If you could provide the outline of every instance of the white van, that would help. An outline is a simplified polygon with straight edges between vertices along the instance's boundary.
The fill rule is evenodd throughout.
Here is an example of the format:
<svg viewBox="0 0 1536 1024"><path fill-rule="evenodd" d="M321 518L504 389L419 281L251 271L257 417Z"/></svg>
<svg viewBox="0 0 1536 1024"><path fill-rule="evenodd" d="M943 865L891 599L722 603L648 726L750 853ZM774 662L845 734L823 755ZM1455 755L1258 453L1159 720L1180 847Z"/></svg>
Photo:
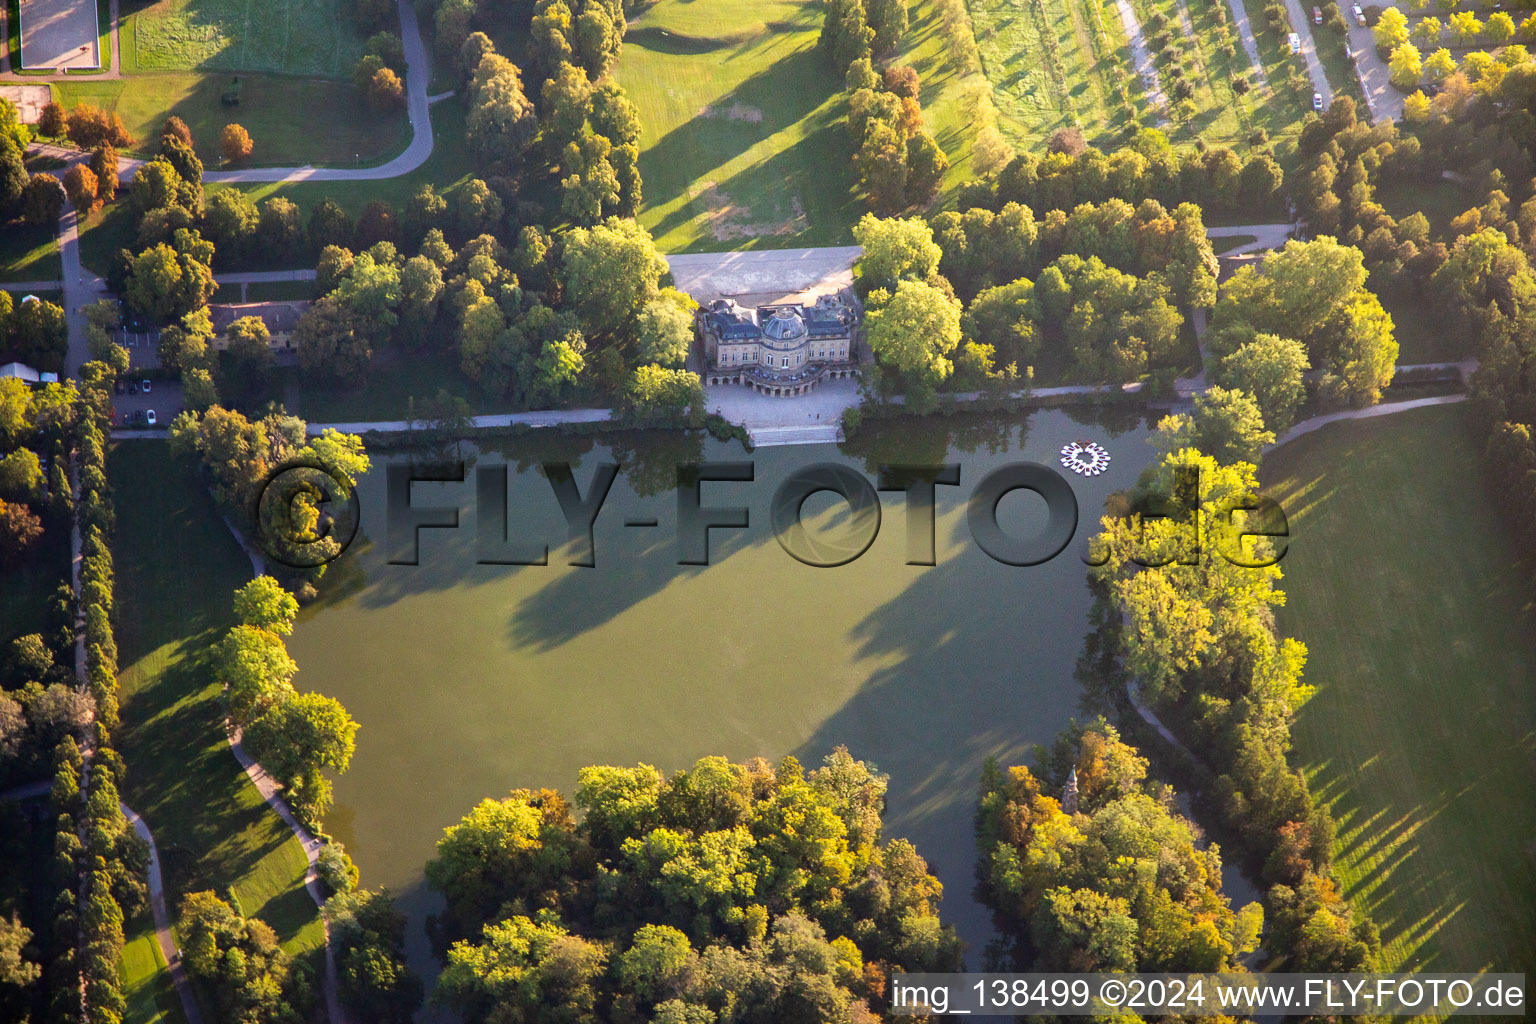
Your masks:
<svg viewBox="0 0 1536 1024"><path fill-rule="evenodd" d="M1301 53L1301 43L1299 35L1292 31L1288 36L1288 41L1292 55Z"/></svg>

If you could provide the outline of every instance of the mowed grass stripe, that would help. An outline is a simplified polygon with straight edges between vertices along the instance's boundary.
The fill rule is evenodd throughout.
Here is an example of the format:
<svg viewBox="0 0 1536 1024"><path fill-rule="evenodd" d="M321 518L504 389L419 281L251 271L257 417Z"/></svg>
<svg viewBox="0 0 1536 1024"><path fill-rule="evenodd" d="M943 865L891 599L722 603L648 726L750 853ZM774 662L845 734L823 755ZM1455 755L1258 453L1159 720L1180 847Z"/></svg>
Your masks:
<svg viewBox="0 0 1536 1024"><path fill-rule="evenodd" d="M1289 602L1280 614L1281 629L1304 640L1311 651L1306 678L1320 690L1301 711L1295 731L1297 757L1338 820L1337 869L1349 894L1382 926L1386 965L1392 969L1531 971L1536 964L1536 806L1531 789L1536 763L1536 649L1529 579L1522 576L1505 528L1489 506L1465 406L1450 406L1331 426L1272 453L1263 472L1267 492L1283 501L1294 537L1283 565Z"/></svg>

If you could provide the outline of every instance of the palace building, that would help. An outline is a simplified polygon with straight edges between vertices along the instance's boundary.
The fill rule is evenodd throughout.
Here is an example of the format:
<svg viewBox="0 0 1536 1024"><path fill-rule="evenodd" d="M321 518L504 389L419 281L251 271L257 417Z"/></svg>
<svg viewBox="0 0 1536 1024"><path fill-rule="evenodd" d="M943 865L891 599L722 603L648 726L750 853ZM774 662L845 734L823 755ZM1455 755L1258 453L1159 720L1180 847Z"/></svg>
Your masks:
<svg viewBox="0 0 1536 1024"><path fill-rule="evenodd" d="M714 300L699 310L697 317L706 366L706 384L741 384L768 395L788 396L806 393L823 380L855 375L857 362L856 337L858 318L855 306L841 295L821 295L812 304L794 303L744 307L727 298Z"/></svg>

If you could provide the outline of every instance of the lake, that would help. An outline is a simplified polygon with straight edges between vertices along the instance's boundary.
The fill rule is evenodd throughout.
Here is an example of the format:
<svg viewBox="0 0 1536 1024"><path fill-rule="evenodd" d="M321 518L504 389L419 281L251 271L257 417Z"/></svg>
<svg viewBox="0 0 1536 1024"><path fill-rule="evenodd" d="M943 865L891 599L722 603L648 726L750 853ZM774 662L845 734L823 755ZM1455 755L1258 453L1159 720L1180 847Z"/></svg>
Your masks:
<svg viewBox="0 0 1536 1024"><path fill-rule="evenodd" d="M991 933L988 912L972 899L976 854L971 823L980 768L989 755L1017 764L1082 713L1072 671L1090 624L1083 554L1109 493L1130 486L1155 453L1142 415L1124 410L1054 410L1009 417L937 417L867 431L848 445L776 447L746 453L739 444L659 434L575 438L540 434L462 452L470 465L464 483L416 483L413 506L458 506L459 528L421 530L418 565L388 564L384 466L405 454L375 454L375 468L359 485L364 530L326 577L321 599L304 610L289 646L301 670L296 683L338 697L362 725L351 770L337 781L327 827L359 863L364 886L389 886L409 914L412 962L434 974L422 922L437 905L422 876L440 833L480 800L519 787L555 787L570 795L582 765L648 763L670 772L709 754L776 761L791 753L812 768L839 743L890 776L885 835L910 837L944 884L943 918L957 927L974 968ZM960 464L960 485L936 488L936 566L908 566L904 496L887 492L878 536L862 557L834 569L801 565L777 543L769 524L773 491L797 470L824 461L851 467L874 483L879 464ZM1076 535L1060 556L1040 566L1014 567L994 561L972 541L965 511L970 491L990 470L1028 460L1057 467L1061 446L1076 439L1100 441L1113 456L1106 474L1088 479L1064 471L1080 508ZM751 460L754 482L704 483L703 505L749 507L749 528L711 530L709 567L678 565L675 465L696 461ZM550 543L549 566L476 565L476 468L506 465L514 535ZM595 523L595 568L568 567L564 519L539 462L569 462L584 497L600 462L623 466ZM997 520L1008 533L1028 537L1043 528L1045 501L1023 490L1001 499ZM812 531L829 537L847 525L842 499L822 492L803 507ZM631 519L656 519L656 527L625 526Z"/></svg>

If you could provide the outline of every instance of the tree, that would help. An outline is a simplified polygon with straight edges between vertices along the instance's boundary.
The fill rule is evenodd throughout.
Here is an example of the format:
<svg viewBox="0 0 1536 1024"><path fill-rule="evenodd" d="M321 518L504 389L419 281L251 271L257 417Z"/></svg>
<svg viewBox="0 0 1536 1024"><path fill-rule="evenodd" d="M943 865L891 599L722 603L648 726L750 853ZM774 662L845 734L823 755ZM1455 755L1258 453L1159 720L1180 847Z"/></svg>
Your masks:
<svg viewBox="0 0 1536 1024"><path fill-rule="evenodd" d="M586 73L580 68L568 63L562 63L553 75L544 84L542 90L542 129L547 149L553 154L561 153L567 144L577 138L585 125L592 102L592 87Z"/></svg>
<svg viewBox="0 0 1536 1024"><path fill-rule="evenodd" d="M637 351L642 362L673 368L681 367L686 360L693 340L693 318L688 308L670 297L662 297L650 301L642 309L639 315L637 330Z"/></svg>
<svg viewBox="0 0 1536 1024"><path fill-rule="evenodd" d="M424 340L428 330L437 317L440 297L445 286L439 266L426 256L418 255L405 262L400 273L400 317L402 330L408 337L417 342Z"/></svg>
<svg viewBox="0 0 1536 1024"><path fill-rule="evenodd" d="M38 368L57 372L62 370L68 347L68 327L63 309L52 302L36 300L22 303L14 310L10 319L10 348L20 360Z"/></svg>
<svg viewBox="0 0 1536 1024"><path fill-rule="evenodd" d="M227 343L226 351L231 363L231 375L247 392L256 392L265 386L276 360L270 344L270 332L264 320L257 316L244 316L233 321L224 333Z"/></svg>
<svg viewBox="0 0 1536 1024"><path fill-rule="evenodd" d="M253 151L253 142L245 128L237 123L230 123L222 129L220 137L221 152L225 161L231 163L242 161L250 157Z"/></svg>
<svg viewBox="0 0 1536 1024"><path fill-rule="evenodd" d="M865 294L876 288L894 290L903 278L926 279L937 270L943 252L934 241L932 229L920 218L896 219L882 219L867 213L854 228L855 238L863 250L854 270L859 291Z"/></svg>
<svg viewBox="0 0 1536 1024"><path fill-rule="evenodd" d="M193 232L178 228L174 244L158 243L130 259L123 297L133 309L162 323L183 316L205 305L214 288L212 271L206 260L211 254L212 247Z"/></svg>
<svg viewBox="0 0 1536 1024"><path fill-rule="evenodd" d="M354 231L351 217L333 199L325 198L313 206L308 222L308 235L311 246L318 252L330 246L345 247L352 243Z"/></svg>
<svg viewBox="0 0 1536 1024"><path fill-rule="evenodd" d="M894 125L879 119L871 119L867 124L861 145L854 159L854 167L871 207L880 212L894 212L905 206L909 173L905 141L901 133Z"/></svg>
<svg viewBox="0 0 1536 1024"><path fill-rule="evenodd" d="M1406 91L1415 87L1422 76L1423 67L1420 52L1416 46L1405 42L1392 49L1389 60L1390 77L1393 84L1400 89Z"/></svg>
<svg viewBox="0 0 1536 1024"><path fill-rule="evenodd" d="M1170 452L1191 446L1225 466L1240 462L1257 464L1263 447L1275 441L1275 433L1266 429L1258 403L1246 392L1213 386L1205 394L1197 396L1192 416L1180 414L1167 417L1158 425L1161 445Z"/></svg>
<svg viewBox="0 0 1536 1024"><path fill-rule="evenodd" d="M115 199L119 184L119 163L117 151L110 142L103 142L93 150L90 166L91 171L95 174L98 182L98 196L101 201L109 202Z"/></svg>
<svg viewBox="0 0 1536 1024"><path fill-rule="evenodd" d="M405 102L405 94L403 82L395 71L387 67L381 67L374 72L368 82L367 95L370 103L378 112L387 112L401 109Z"/></svg>
<svg viewBox="0 0 1536 1024"><path fill-rule="evenodd" d="M1294 421L1295 412L1305 396L1304 372L1311 368L1305 348L1300 342L1270 334L1260 334L1230 353L1217 364L1212 379L1224 387L1238 389L1252 396L1262 413L1263 422L1276 432L1284 432Z"/></svg>
<svg viewBox="0 0 1536 1024"><path fill-rule="evenodd" d="M26 986L41 977L41 967L24 956L32 938L32 932L22 925L18 916L13 912L9 918L0 917L0 984L15 986Z"/></svg>
<svg viewBox="0 0 1536 1024"><path fill-rule="evenodd" d="M21 152L9 138L0 137L0 216L8 220L13 212L21 205L29 181Z"/></svg>
<svg viewBox="0 0 1536 1024"><path fill-rule="evenodd" d="M432 183L424 183L407 203L403 218L403 226L407 240L417 244L431 231L446 226L448 204L446 199L438 194Z"/></svg>
<svg viewBox="0 0 1536 1024"><path fill-rule="evenodd" d="M1378 48L1389 51L1407 42L1408 37L1407 20L1401 11L1394 7L1388 6L1382 12L1372 30L1375 43Z"/></svg>
<svg viewBox="0 0 1536 1024"><path fill-rule="evenodd" d="M1443 29L1441 20L1433 16L1428 16L1419 20L1411 30L1411 37L1422 46L1427 47L1432 46L1439 42Z"/></svg>
<svg viewBox="0 0 1536 1024"><path fill-rule="evenodd" d="M590 228L575 228L567 234L563 250L562 271L568 300L581 318L586 333L598 336L628 335L639 311L658 294L659 280L669 269L648 232L634 221L611 218Z"/></svg>
<svg viewBox="0 0 1536 1024"><path fill-rule="evenodd" d="M261 575L236 590L233 599L234 613L241 623L281 635L290 635L298 610L298 603L272 576Z"/></svg>
<svg viewBox="0 0 1536 1024"><path fill-rule="evenodd" d="M256 242L261 216L252 199L241 189L225 189L213 194L206 204L202 224L208 235L221 252L235 259L245 258Z"/></svg>
<svg viewBox="0 0 1536 1024"><path fill-rule="evenodd" d="M24 504L0 500L0 566L12 568L24 561L41 537L43 530L41 519Z"/></svg>
<svg viewBox="0 0 1536 1024"><path fill-rule="evenodd" d="M624 396L624 408L628 415L637 422L667 421L681 419L693 426L703 419L704 399L702 385L698 375L690 371L668 369L653 365L643 365L634 370Z"/></svg>
<svg viewBox="0 0 1536 1024"><path fill-rule="evenodd" d="M907 191L909 203L925 204L935 196L949 167L948 159L934 138L925 131L920 131L908 137L906 145L906 161L908 168Z"/></svg>
<svg viewBox="0 0 1536 1024"><path fill-rule="evenodd" d="M355 386L364 381L373 350L359 317L335 295L322 297L308 309L295 327L294 340L301 369L311 377Z"/></svg>
<svg viewBox="0 0 1536 1024"><path fill-rule="evenodd" d="M1496 46L1504 44L1514 37L1516 29L1511 15L1503 11L1497 11L1489 16L1482 29L1482 37L1484 42Z"/></svg>
<svg viewBox="0 0 1536 1024"><path fill-rule="evenodd" d="M34 502L43 497L45 477L37 454L29 449L23 448L11 452L0 458L0 498L17 502Z"/></svg>
<svg viewBox="0 0 1536 1024"><path fill-rule="evenodd" d="M218 404L219 395L211 373L203 367L193 366L183 370L181 376L184 406L198 413L206 412L211 406Z"/></svg>
<svg viewBox="0 0 1536 1024"><path fill-rule="evenodd" d="M899 371L910 384L919 389L931 390L948 377L953 368L950 357L961 341L960 303L926 281L901 280L890 299L884 306L869 313L866 318L867 342L878 361Z"/></svg>
<svg viewBox="0 0 1536 1024"><path fill-rule="evenodd" d="M524 92L520 73L515 65L494 53L487 53L475 71L465 135L467 144L473 152L484 160L504 162L513 167L518 163L538 128L533 105Z"/></svg>
<svg viewBox="0 0 1536 1024"><path fill-rule="evenodd" d="M34 225L50 225L56 223L62 214L67 197L61 182L52 174L40 173L31 177L27 184L23 200L23 215L27 223Z"/></svg>
<svg viewBox="0 0 1536 1024"><path fill-rule="evenodd" d="M290 200L281 196L273 196L262 203L259 216L257 234L262 250L276 260L285 261L297 259L304 248L304 228L298 207Z"/></svg>
<svg viewBox="0 0 1536 1024"><path fill-rule="evenodd" d="M1453 37L1459 45L1468 46L1475 42L1483 30L1483 25L1472 11L1460 11L1449 16L1448 26Z"/></svg>
<svg viewBox="0 0 1536 1024"><path fill-rule="evenodd" d="M96 177L90 169L82 164L75 164L66 172L63 182L66 194L71 204L75 206L82 217L88 218L98 207L98 185Z"/></svg>
<svg viewBox="0 0 1536 1024"><path fill-rule="evenodd" d="M214 333L207 307L201 307L184 316L177 322L169 325L162 329L157 347L157 354L163 367L172 371L182 370L201 366L206 359L208 343Z"/></svg>
<svg viewBox="0 0 1536 1024"><path fill-rule="evenodd" d="M885 53L895 48L908 29L908 17L907 0L869 0L866 6L869 26L873 29L874 34L871 44L873 50L878 53Z"/></svg>
<svg viewBox="0 0 1536 1024"><path fill-rule="evenodd" d="M1443 81L1456 71L1456 62L1450 51L1442 47L1435 50L1425 61L1423 65L1423 72L1431 82Z"/></svg>
<svg viewBox="0 0 1536 1024"><path fill-rule="evenodd" d="M258 755L265 769L284 784L301 815L311 821L320 820L329 804L330 786L320 769L329 769L337 773L346 772L355 747L357 724L336 699L315 693L291 694L262 713L249 727L246 738Z"/></svg>
<svg viewBox="0 0 1536 1024"><path fill-rule="evenodd" d="M56 138L65 135L66 125L66 113L62 105L56 101L50 100L41 110L37 127L39 134L47 137Z"/></svg>
<svg viewBox="0 0 1536 1024"><path fill-rule="evenodd" d="M459 190L456 197L457 228L464 237L475 237L484 234L497 232L503 216L503 204L499 196L481 179L472 179Z"/></svg>
<svg viewBox="0 0 1536 1024"><path fill-rule="evenodd" d="M194 148L194 142L193 137L188 126L179 116L171 115L163 124L159 135L161 148L163 153L168 139L174 139L187 148Z"/></svg>

